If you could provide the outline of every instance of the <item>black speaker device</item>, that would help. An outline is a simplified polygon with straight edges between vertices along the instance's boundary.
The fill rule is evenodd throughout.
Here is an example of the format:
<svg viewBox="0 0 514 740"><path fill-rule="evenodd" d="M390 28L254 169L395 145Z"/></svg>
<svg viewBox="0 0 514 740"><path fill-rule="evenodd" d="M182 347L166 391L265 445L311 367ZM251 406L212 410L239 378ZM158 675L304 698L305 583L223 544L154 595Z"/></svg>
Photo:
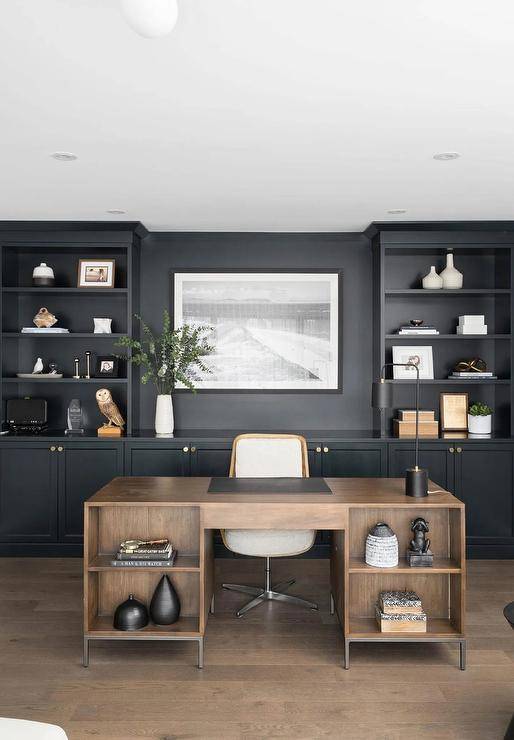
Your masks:
<svg viewBox="0 0 514 740"><path fill-rule="evenodd" d="M22 433L37 434L47 429L47 401L43 399L22 398L6 400L6 420L11 430L15 433Z"/></svg>

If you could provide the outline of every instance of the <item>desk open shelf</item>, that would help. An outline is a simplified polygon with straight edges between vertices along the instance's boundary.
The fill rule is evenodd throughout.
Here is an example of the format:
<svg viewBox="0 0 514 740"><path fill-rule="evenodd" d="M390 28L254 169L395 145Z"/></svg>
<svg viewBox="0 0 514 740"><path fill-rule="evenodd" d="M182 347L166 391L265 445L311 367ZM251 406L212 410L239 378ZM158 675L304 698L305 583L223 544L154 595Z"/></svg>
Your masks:
<svg viewBox="0 0 514 740"><path fill-rule="evenodd" d="M135 501L133 505L113 506L96 506L89 501L85 507L85 542L84 565L85 594L84 603L84 664L88 665L89 641L98 639L129 640L196 640L199 647L199 668L203 661L204 618L203 614L205 573L201 563L200 509L195 506L153 506ZM113 617L116 607L128 598L130 592L148 606L162 574L168 575L180 599L181 615L175 624L163 626L151 623L141 630L126 632L114 630ZM111 561L121 541L135 538L148 539L168 537L178 553L173 566L160 568L152 566L112 566Z"/></svg>

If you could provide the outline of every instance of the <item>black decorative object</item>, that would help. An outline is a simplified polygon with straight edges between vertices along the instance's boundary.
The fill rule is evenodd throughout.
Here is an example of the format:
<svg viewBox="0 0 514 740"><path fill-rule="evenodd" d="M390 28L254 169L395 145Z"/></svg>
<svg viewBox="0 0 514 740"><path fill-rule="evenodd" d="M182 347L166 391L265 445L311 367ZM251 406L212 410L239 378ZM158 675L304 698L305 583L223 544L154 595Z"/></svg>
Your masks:
<svg viewBox="0 0 514 740"><path fill-rule="evenodd" d="M113 626L115 629L123 631L135 631L143 628L148 625L149 619L147 607L136 599L133 594L129 594L128 599L117 607L114 615Z"/></svg>
<svg viewBox="0 0 514 740"><path fill-rule="evenodd" d="M503 611L503 613L505 617L509 623L512 629L514 629L514 602L510 602L510 603L506 605Z"/></svg>
<svg viewBox="0 0 514 740"><path fill-rule="evenodd" d="M427 470L419 467L419 407L420 377L418 364L409 362L407 363L385 363L381 369L379 382L372 383L372 407L382 410L392 407L392 383L386 383L384 372L386 367L412 367L416 372L416 376L415 409L416 413L415 422L415 467L406 469L406 481L405 494L412 497L419 498L428 496L428 475Z"/></svg>
<svg viewBox="0 0 514 740"><path fill-rule="evenodd" d="M105 377L118 377L118 357L111 355L106 356L98 356L96 363L96 377L100 378Z"/></svg>
<svg viewBox="0 0 514 740"><path fill-rule="evenodd" d="M406 554L408 563L412 567L433 567L433 555L430 549L430 540L425 537L429 530L428 522L423 517L418 517L411 522L411 531L415 534L410 543L410 547Z"/></svg>
<svg viewBox="0 0 514 740"><path fill-rule="evenodd" d="M150 615L153 622L160 625L167 625L175 623L178 619L180 615L180 600L174 588L167 575L163 575L154 592L150 605Z"/></svg>

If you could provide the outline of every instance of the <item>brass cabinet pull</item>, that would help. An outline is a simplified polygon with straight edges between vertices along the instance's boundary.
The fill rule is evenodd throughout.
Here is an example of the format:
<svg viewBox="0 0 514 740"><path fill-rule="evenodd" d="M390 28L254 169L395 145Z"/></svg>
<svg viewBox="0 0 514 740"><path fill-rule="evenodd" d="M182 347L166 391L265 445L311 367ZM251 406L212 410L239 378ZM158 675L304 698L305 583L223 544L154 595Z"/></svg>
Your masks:
<svg viewBox="0 0 514 740"><path fill-rule="evenodd" d="M456 450L456 452L460 454L460 453L464 452L463 451L461 447L457 447Z"/></svg>
<svg viewBox="0 0 514 740"><path fill-rule="evenodd" d="M315 453L321 453L322 450L321 447L316 447L315 451L317 452Z"/></svg>
<svg viewBox="0 0 514 740"><path fill-rule="evenodd" d="M194 446L193 445L190 449L191 452L194 453L196 452L196 447Z"/></svg>
<svg viewBox="0 0 514 740"><path fill-rule="evenodd" d="M55 452L56 451L56 447L54 446L52 446L49 448L51 452Z"/></svg>
<svg viewBox="0 0 514 740"><path fill-rule="evenodd" d="M455 451L456 450L452 447L450 447L449 446L448 451L453 454Z"/></svg>
<svg viewBox="0 0 514 740"><path fill-rule="evenodd" d="M186 446L184 447L183 448L183 452L185 453L189 452L189 448Z"/></svg>
<svg viewBox="0 0 514 740"><path fill-rule="evenodd" d="M57 450L59 451L57 452L61 452L65 449L61 446L58 446Z"/></svg>
<svg viewBox="0 0 514 740"><path fill-rule="evenodd" d="M324 453L328 453L329 452L329 448L325 446L323 449L323 451Z"/></svg>

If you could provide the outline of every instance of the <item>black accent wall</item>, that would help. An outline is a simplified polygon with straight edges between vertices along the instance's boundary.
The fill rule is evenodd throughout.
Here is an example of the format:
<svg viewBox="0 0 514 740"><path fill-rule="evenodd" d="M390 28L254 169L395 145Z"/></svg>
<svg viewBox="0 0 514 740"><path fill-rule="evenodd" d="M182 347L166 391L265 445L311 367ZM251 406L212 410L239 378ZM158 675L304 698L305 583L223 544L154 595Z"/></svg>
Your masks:
<svg viewBox="0 0 514 740"><path fill-rule="evenodd" d="M336 268L343 270L343 347L343 392L302 394L288 393L176 393L175 398L175 424L179 428L259 430L268 429L367 429L371 428L370 389L372 366L372 260L370 240L362 234L354 233L333 234L219 233L152 233L143 240L141 253L140 288L141 314L150 325L159 327L163 308L170 307L170 288L171 272L186 269L214 268L221 270L235 268L251 269L277 268L286 269ZM154 387L142 387L140 398L140 428L152 428L155 404Z"/></svg>

